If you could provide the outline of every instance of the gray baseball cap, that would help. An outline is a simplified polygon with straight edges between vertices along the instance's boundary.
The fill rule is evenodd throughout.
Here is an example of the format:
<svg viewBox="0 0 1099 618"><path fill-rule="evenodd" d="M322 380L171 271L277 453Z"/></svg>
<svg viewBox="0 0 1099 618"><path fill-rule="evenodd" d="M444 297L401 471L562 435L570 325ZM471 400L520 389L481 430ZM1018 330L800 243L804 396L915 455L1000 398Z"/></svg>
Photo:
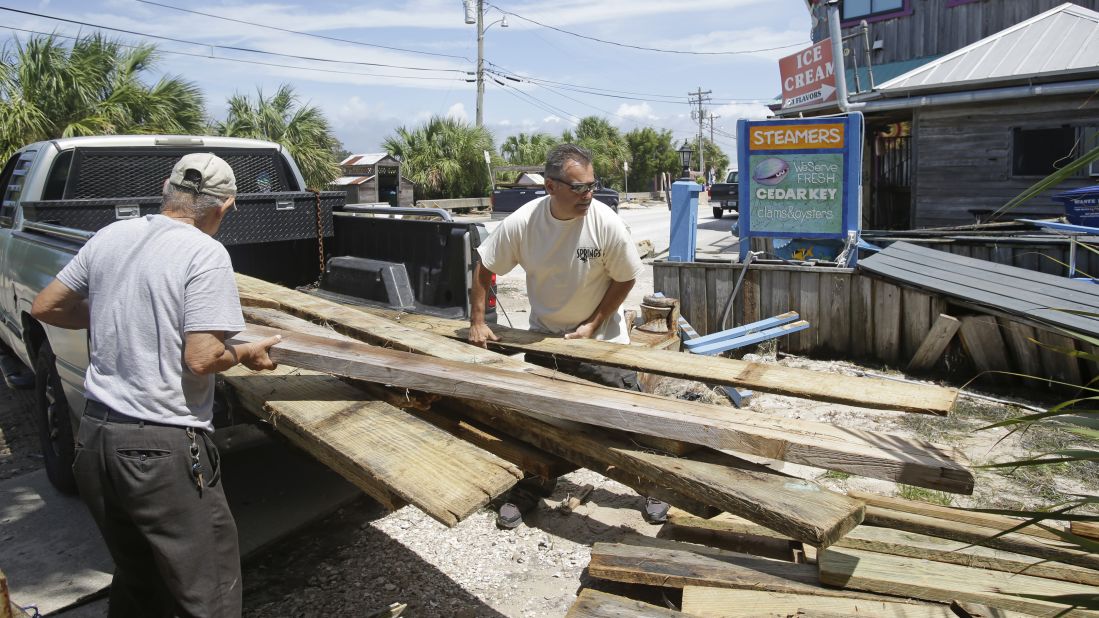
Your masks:
<svg viewBox="0 0 1099 618"><path fill-rule="evenodd" d="M181 158L173 168L169 181L174 186L192 191L198 194L205 194L224 199L236 195L237 190L234 172L227 162L212 153L192 153ZM186 179L187 170L194 170L200 174L199 180Z"/></svg>

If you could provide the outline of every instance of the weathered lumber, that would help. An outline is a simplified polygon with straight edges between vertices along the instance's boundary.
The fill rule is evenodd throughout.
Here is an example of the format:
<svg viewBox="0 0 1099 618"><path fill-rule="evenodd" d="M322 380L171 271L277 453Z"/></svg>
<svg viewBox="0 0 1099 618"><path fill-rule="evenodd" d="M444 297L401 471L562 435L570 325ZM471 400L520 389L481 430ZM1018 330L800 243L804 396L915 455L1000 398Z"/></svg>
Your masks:
<svg viewBox="0 0 1099 618"><path fill-rule="evenodd" d="M956 618L951 609L944 605L906 601L876 601L836 597L820 597L797 593L784 593L744 589L717 588L702 586L684 586L681 609L686 614L703 618L751 618L772 613L782 616L797 616L800 610L810 610L814 612L830 612L845 616L862 616L878 618Z"/></svg>
<svg viewBox="0 0 1099 618"><path fill-rule="evenodd" d="M980 315L976 316L964 316L961 320L959 334L964 348L979 370L983 372L992 371L1011 371L1012 367L1007 352L1007 348L995 317L990 315Z"/></svg>
<svg viewBox="0 0 1099 618"><path fill-rule="evenodd" d="M862 518L861 505L856 501L823 489L816 484L766 473L766 468L751 465L728 456L722 456L718 464L670 458L619 445L620 449L609 451L615 456L617 464L625 463L630 473L643 472L647 477L657 479L657 485L685 489L701 500L701 505L714 505L726 510L744 513L753 520L782 530L791 536L826 545L859 523ZM277 326L303 334L320 335L347 342L356 341L311 323L270 309L247 308L244 313L250 322ZM499 441L487 441L475 427L467 424L460 437L472 439L489 450L529 470L533 465L517 456L525 451L518 448L501 451ZM463 429L455 418L433 412L413 409L412 413L439 425L452 424L446 429ZM606 452L615 445L607 435L600 440L585 445L591 450ZM559 435L560 440L576 443L577 433ZM558 471L544 470L543 476L553 479ZM742 469L730 468L728 463L740 464ZM679 495L667 496L678 503Z"/></svg>
<svg viewBox="0 0 1099 618"><path fill-rule="evenodd" d="M890 528L934 536L1074 565L1091 569L1099 569L1099 555L1080 551L1067 544L1015 533L1003 534L1000 529L947 520L868 505L866 511L865 523L869 525Z"/></svg>
<svg viewBox="0 0 1099 618"><path fill-rule="evenodd" d="M582 425L526 416L506 409L490 411L467 409L468 413L486 425L497 427L525 441L624 483L646 495L659 498L703 516L714 515L698 505L711 505L723 510L738 512L762 525L784 530L790 537L830 543L862 520L862 516L856 505L835 499L837 495L815 485L774 473L761 466L721 453L699 453L695 457L711 459L707 461L671 457L651 452L624 441L608 432Z"/></svg>
<svg viewBox="0 0 1099 618"><path fill-rule="evenodd" d="M566 618L666 618L687 617L684 613L624 597L590 589L583 589L567 613Z"/></svg>
<svg viewBox="0 0 1099 618"><path fill-rule="evenodd" d="M997 514L976 512L952 507L895 497L891 497L855 490L848 490L848 496L862 501L869 505L953 521L994 528L998 530L1009 530L1018 526L1027 520ZM1030 525L1014 531L1018 533L1060 542L1061 537L1036 525Z"/></svg>
<svg viewBox="0 0 1099 618"><path fill-rule="evenodd" d="M916 385L877 379L852 377L721 358L692 356L669 351L620 346L592 340L567 340L498 325L493 330L502 340L496 343L507 350L536 352L709 383L731 385L754 390L865 407L945 415L952 409L957 396L957 390L925 385ZM439 349L439 357L454 353L476 362L515 366L519 362L504 356L465 344L467 322L361 307L352 308L257 279L237 274L237 284L241 293L279 303L281 309L304 318L327 320L336 330L353 337L381 345L427 353L428 348ZM449 339L427 336L429 332Z"/></svg>
<svg viewBox="0 0 1099 618"><path fill-rule="evenodd" d="M953 600L950 605L950 608L958 618L1030 618L1033 614L1017 612L982 604Z"/></svg>
<svg viewBox="0 0 1099 618"><path fill-rule="evenodd" d="M962 601L988 604L1010 610L1029 613L1039 616L1098 616L1099 612L1073 609L1071 603L1058 603L1034 598L1030 595L1085 595L1095 598L1098 594L1094 586L1090 586L948 564L846 548L833 547L822 551L819 556L820 582L828 585L941 602Z"/></svg>
<svg viewBox="0 0 1099 618"><path fill-rule="evenodd" d="M266 421L296 444L390 509L398 508L408 501L439 522L452 526L509 489L523 475L517 467L388 404L370 400L363 392L329 375L282 365L272 372L253 372L239 365L222 374L244 407Z"/></svg>
<svg viewBox="0 0 1099 618"><path fill-rule="evenodd" d="M858 526L833 544L837 547L850 548L935 561L1084 584L1099 585L1099 571L1050 561L1040 558L917 533L871 526ZM756 543L791 541L788 537L738 517L725 513L709 519L700 518L672 508L661 534L682 540L690 540L690 531L703 531L717 535L721 540L756 539Z"/></svg>
<svg viewBox="0 0 1099 618"><path fill-rule="evenodd" d="M688 355L666 350L626 347L594 340L567 340L529 331L494 325L492 330L501 339L491 345L510 351L537 352L577 360L625 368L711 384L729 385L758 391L871 408L945 415L952 409L957 397L957 390L933 386L908 384L869 378L856 378L840 375L725 358ZM465 340L469 323L430 316L403 314L385 310L363 307L362 311L385 317L399 317L402 323L457 340Z"/></svg>
<svg viewBox="0 0 1099 618"><path fill-rule="evenodd" d="M712 517L720 511L697 497L693 487L677 480L670 467L677 458L669 457L655 463L659 471L651 478L641 462L634 458L634 453L647 452L644 448L627 442L613 433L603 431L588 425L544 417L530 416L508 408L475 402L444 398L438 406L447 413L467 416L484 425L496 428L525 442L561 457L579 466L590 469L632 488L642 495L660 499L701 517ZM671 479L667 483L660 479Z"/></svg>
<svg viewBox="0 0 1099 618"><path fill-rule="evenodd" d="M694 550L695 546L680 544L682 549L613 543L597 542L592 549L588 572L593 577L619 582L677 588L682 588L689 585L759 590L820 596L859 598L881 600L882 596L847 590L830 589L819 585L816 567L709 549L703 553Z"/></svg>
<svg viewBox="0 0 1099 618"><path fill-rule="evenodd" d="M1074 521L1070 523L1070 530L1072 534L1091 539L1099 540L1099 522L1094 522Z"/></svg>
<svg viewBox="0 0 1099 618"><path fill-rule="evenodd" d="M373 397L416 416L456 436L504 459L518 466L526 472L545 478L556 478L577 468L562 459L495 431L467 420L430 411L431 403L439 398L436 394L412 398L407 391L398 392L373 383L359 383L360 387ZM298 332L355 342L357 340L341 335L330 329L287 314L279 310L246 306L243 310L247 322Z"/></svg>
<svg viewBox="0 0 1099 618"><path fill-rule="evenodd" d="M243 298L256 299L266 307L273 303L282 311L300 318L324 323L339 333L367 343L453 360L486 365L583 384L590 384L582 379L518 360L509 356L456 341L401 324L399 319L390 320L324 299L257 279L237 274L238 291ZM656 436L639 436L641 442L665 452L683 454L697 447Z"/></svg>
<svg viewBox="0 0 1099 618"><path fill-rule="evenodd" d="M973 475L954 458L963 459L955 450L922 441L864 431L841 429L823 423L763 418L748 412L575 383L462 362L456 362L302 334L285 334L282 342L271 349L272 358L288 364L364 380L518 408L548 416L614 428L628 427L634 432L677 439L719 449L727 449L808 465L961 493L972 492ZM279 331L254 325L232 339L238 342L256 341Z"/></svg>
<svg viewBox="0 0 1099 618"><path fill-rule="evenodd" d="M907 371L923 371L931 368L941 357L960 326L960 321L952 316L940 314L912 357L907 367Z"/></svg>

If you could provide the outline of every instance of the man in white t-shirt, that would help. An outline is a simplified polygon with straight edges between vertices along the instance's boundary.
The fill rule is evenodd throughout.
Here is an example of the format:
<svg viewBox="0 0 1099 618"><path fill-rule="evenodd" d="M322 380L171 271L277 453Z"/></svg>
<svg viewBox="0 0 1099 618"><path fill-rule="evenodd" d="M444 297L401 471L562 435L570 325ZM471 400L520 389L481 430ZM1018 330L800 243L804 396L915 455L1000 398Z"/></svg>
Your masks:
<svg viewBox="0 0 1099 618"><path fill-rule="evenodd" d="M476 267L472 294L469 342L483 347L498 338L485 321L486 300L493 274L503 275L519 264L526 273L527 292L531 308L530 329L571 339L590 338L625 344L630 343L621 305L627 297L643 267L626 225L610 207L592 198L596 184L590 152L571 144L561 144L549 151L545 168L546 196L527 203L503 221L477 250L481 258ZM635 372L599 365L527 354L527 361L552 368L605 385L640 391ZM532 499L518 506L515 500L502 506L498 523L506 528L518 526L524 506L534 506ZM651 500L645 511L647 519L660 521L668 506ZM541 488L552 490L555 478ZM520 493L529 482L524 481L518 487Z"/></svg>

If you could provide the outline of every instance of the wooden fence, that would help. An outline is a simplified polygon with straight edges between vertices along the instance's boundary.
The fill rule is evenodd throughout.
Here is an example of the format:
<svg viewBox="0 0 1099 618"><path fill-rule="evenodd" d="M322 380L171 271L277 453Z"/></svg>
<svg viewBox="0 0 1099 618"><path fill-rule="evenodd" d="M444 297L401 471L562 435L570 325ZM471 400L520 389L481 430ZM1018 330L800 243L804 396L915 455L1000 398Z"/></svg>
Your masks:
<svg viewBox="0 0 1099 618"><path fill-rule="evenodd" d="M729 314L731 319L722 325L721 318L742 266L725 262L654 262L654 290L680 299L682 314L701 335L793 310L812 325L809 329L778 339L780 351L820 358L842 358L906 368L941 313L963 319L963 336L955 337L931 371L951 375L963 382L984 369L996 369L1041 376L1078 384L1099 373L1099 367L1035 344L1031 339L1053 346L1092 352L1092 348L1039 324L981 307L965 304L925 291L906 287L851 269L762 264L752 264Z"/></svg>

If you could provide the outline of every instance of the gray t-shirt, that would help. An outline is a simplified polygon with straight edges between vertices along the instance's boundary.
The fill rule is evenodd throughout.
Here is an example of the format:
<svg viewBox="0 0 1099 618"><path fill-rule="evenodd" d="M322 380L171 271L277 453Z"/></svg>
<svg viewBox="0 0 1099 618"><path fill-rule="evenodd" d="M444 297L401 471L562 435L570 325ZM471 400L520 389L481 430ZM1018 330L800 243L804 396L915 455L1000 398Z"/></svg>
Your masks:
<svg viewBox="0 0 1099 618"><path fill-rule="evenodd" d="M63 285L88 298L90 309L90 362L85 378L85 395L127 415L155 422L212 430L214 375L198 376L187 369L183 361L184 333L199 331L224 331L229 336L245 329L230 258L223 245L193 226L157 214L120 222L101 229L56 277Z"/></svg>

